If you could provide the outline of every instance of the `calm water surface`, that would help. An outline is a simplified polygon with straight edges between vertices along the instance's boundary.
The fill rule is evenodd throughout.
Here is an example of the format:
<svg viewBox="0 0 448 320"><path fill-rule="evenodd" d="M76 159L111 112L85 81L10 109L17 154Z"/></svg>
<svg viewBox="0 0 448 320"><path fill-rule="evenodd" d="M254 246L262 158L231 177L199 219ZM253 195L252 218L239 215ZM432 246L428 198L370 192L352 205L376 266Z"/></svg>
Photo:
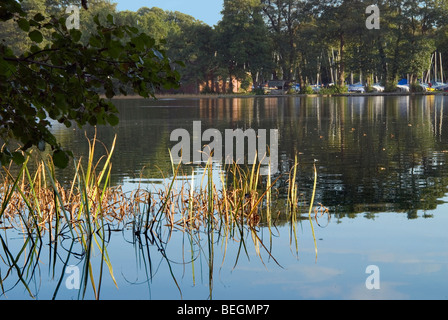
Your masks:
<svg viewBox="0 0 448 320"><path fill-rule="evenodd" d="M270 250L272 257L262 248L259 257L249 232L245 236L247 253L239 253L240 246L238 242L215 235L211 243L205 234L199 234L192 238L181 232L163 232L159 240L135 237L129 225L119 232L110 232L107 245L116 285L107 270L102 277L100 299L405 299L446 299L448 295L448 218L447 190L448 182L448 98L443 96L407 97L278 97L243 98L135 100L116 100L122 118L117 128L98 128L98 138L109 147L116 133L118 138L113 159L113 183L129 190L135 189L138 183L156 186L170 175L171 165L168 151L176 143L169 140L173 129L183 128L192 133L193 121L201 121L202 129L216 128L222 132L226 129L279 129L279 171L285 174L290 170L294 156L298 154L299 166L298 183L304 199L309 199L313 180L313 163L317 164L318 178L316 202L330 209L331 219L320 227L314 224L317 241L317 257L309 220L302 220L297 224L298 236L297 248L291 236L291 224L280 217L284 210L281 191L282 177L279 181L279 200L276 209L280 214L271 235L267 229L260 226L259 237ZM60 243L57 258L45 245L41 250L38 264L26 273L26 282L37 299L52 299L59 281L62 281L55 299L79 299L79 290L70 290L65 282L70 275L62 270L71 242L68 238ZM3 294L0 299L30 299L30 294L0 259ZM84 131L55 127L54 131L61 142L78 156L87 155L87 145ZM1 230L1 236L12 256L23 246L23 235L15 230ZM371 265L378 266L380 288L368 290L366 268ZM80 254L70 256L67 265L83 266L82 250L75 247L74 251ZM98 280L99 253L93 254L94 278ZM93 137L94 128L87 128L87 136ZM94 298L89 286L85 298ZM3 248L0 254L4 260L8 256ZM71 177L70 167L62 176Z"/></svg>

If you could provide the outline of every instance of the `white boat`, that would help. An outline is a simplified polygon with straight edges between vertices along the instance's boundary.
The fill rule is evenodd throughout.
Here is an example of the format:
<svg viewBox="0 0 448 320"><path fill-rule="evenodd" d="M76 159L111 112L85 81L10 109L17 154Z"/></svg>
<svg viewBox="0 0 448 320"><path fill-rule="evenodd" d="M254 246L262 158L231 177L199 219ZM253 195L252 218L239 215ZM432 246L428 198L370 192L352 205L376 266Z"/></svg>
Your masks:
<svg viewBox="0 0 448 320"><path fill-rule="evenodd" d="M397 87L398 91L403 92L410 92L410 88L408 84L404 84L406 85L397 85Z"/></svg>
<svg viewBox="0 0 448 320"><path fill-rule="evenodd" d="M320 91L321 87L320 85L314 84L316 85L311 85L312 90L316 93Z"/></svg>
<svg viewBox="0 0 448 320"><path fill-rule="evenodd" d="M397 87L397 91L404 92L410 92L410 88L407 79L403 79L399 81L396 87Z"/></svg>
<svg viewBox="0 0 448 320"><path fill-rule="evenodd" d="M384 92L385 88L378 83L376 83L372 85L372 89L376 92Z"/></svg>
<svg viewBox="0 0 448 320"><path fill-rule="evenodd" d="M348 85L348 91L350 92L354 92L363 93L365 92L365 88L361 83L358 83L354 84Z"/></svg>
<svg viewBox="0 0 448 320"><path fill-rule="evenodd" d="M447 85L448 87L448 84L440 82L435 82L433 83L432 84L432 88L435 90L444 90L442 89L446 87Z"/></svg>

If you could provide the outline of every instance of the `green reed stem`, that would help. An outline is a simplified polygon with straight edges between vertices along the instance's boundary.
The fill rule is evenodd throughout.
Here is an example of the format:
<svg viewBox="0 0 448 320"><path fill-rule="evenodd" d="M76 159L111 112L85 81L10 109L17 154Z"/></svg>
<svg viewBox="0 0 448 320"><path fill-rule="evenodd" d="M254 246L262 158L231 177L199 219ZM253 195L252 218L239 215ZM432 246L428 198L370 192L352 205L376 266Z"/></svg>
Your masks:
<svg viewBox="0 0 448 320"><path fill-rule="evenodd" d="M316 260L317 258L317 246L315 234L311 216L312 209L314 204L315 195L317 183L317 171L315 163L314 164L314 180L313 191L310 205L309 210L309 219L313 236L315 248Z"/></svg>

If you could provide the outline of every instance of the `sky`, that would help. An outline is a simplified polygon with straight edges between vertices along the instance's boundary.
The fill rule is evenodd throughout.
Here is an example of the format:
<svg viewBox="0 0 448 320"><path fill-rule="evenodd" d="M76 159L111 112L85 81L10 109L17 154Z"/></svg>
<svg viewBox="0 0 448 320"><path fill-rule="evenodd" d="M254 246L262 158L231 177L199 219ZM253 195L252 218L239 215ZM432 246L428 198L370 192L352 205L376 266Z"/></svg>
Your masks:
<svg viewBox="0 0 448 320"><path fill-rule="evenodd" d="M193 16L193 17L206 23L211 26L216 25L221 18L221 13L223 4L223 0L113 0L111 1L117 3L117 9L120 11L127 10L136 11L142 7L157 7L164 10L177 11Z"/></svg>

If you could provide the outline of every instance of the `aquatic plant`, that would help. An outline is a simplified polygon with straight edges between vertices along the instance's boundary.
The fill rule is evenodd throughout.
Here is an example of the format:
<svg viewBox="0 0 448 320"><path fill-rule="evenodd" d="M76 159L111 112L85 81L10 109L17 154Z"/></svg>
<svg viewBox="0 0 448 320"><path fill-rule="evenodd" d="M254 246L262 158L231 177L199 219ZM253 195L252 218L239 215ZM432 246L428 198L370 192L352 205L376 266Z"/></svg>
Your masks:
<svg viewBox="0 0 448 320"><path fill-rule="evenodd" d="M47 236L52 252L52 276L57 277L56 262L59 256L58 246L69 238L71 242L53 298L57 297L65 269L71 256L82 257L82 275L79 297L84 298L89 285L95 298L99 300L105 267L116 286L112 264L107 251L107 245L111 230L122 230L132 224L133 243L141 249L149 244L157 246L167 264L175 284L182 293L164 249L174 231L179 229L188 239L191 255L192 278L195 282L195 261L198 255L205 255L208 261L210 296L212 296L215 247L219 238L223 254L222 265L226 256L228 241L238 242L238 248L234 263L235 267L243 253L249 256L247 240L251 239L257 255L262 262L265 255L281 266L272 253L272 237L276 218L280 213L274 205L273 194L281 175L272 180L270 175L260 176L261 163L245 166L234 164L216 169L211 160L203 165L201 174L190 166L176 165L171 161L172 173L165 184L154 187L143 186L139 184L132 192L124 192L122 186L111 186L111 158L115 148L116 136L110 149L95 162L98 141L95 134L92 140L88 139L89 151L86 161L82 158L74 160L74 175L70 182L63 184L58 181L55 167L50 156L28 154L25 162L14 175L12 168L4 168L0 190L0 218L3 228L13 228L21 230L26 236L22 248L15 254L10 251L6 242L0 237L9 270L0 276L0 290L5 294L4 281L14 271L31 296L34 296L28 286L29 279L33 277L39 258L43 241ZM296 156L288 181L287 211L291 228L291 242L298 252L297 222L305 209L299 206L297 178L298 160ZM317 220L318 209L314 208L314 197L317 183L317 171L314 165L314 186L308 213L317 256L317 247L311 215L313 208ZM100 253L99 271L95 272L91 254L96 250ZM269 245L261 238L259 232L262 227L269 231ZM36 163L35 170L31 172L28 165L33 158ZM200 246L201 240L205 236L207 247ZM145 265L151 275L152 265ZM18 262L22 257L25 262L19 266ZM324 211L321 204L321 216L329 210ZM149 251L141 255L149 257Z"/></svg>

